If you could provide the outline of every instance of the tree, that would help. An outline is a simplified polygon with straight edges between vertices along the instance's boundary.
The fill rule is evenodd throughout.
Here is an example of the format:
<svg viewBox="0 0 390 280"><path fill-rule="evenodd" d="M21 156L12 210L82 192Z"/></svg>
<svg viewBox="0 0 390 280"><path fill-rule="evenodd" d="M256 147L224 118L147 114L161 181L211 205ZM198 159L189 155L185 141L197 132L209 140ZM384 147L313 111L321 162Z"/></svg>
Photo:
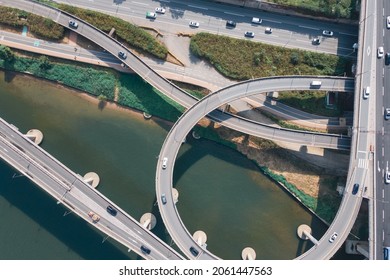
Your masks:
<svg viewBox="0 0 390 280"><path fill-rule="evenodd" d="M0 45L0 58L4 60L6 62L12 62L15 58L15 56L11 49L9 47Z"/></svg>

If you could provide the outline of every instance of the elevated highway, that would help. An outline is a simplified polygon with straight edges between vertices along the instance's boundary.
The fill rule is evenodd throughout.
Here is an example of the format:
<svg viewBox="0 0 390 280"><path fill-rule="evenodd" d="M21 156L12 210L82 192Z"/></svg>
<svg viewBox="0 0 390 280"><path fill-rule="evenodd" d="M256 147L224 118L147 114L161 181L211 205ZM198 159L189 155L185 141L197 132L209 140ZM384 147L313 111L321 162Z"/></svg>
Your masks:
<svg viewBox="0 0 390 280"><path fill-rule="evenodd" d="M146 259L165 259L178 260L183 259L183 257L135 220L111 201L84 181L82 177L74 173L18 131L14 126L10 125L0 118L0 157L39 186L71 211L82 218L95 227L117 241ZM117 209L117 214L114 216L105 211L108 204ZM90 211L98 215L101 218L95 223L89 215ZM150 255L143 253L139 247L144 246L151 249Z"/></svg>
<svg viewBox="0 0 390 280"><path fill-rule="evenodd" d="M184 139L191 130L198 122L202 118L208 114L212 115L216 108L222 105L244 97L248 97L256 93L283 90L313 90L311 83L314 77L288 76L279 77L265 78L243 82L220 90L207 96L198 102L182 115L172 128L163 144L162 148L160 152L156 170L156 193L159 203L158 205L165 224L170 234L178 246L187 257L199 259L219 259L214 255L203 247L199 246L185 227L176 208L172 194L173 173L174 165L178 152ZM332 230L340 232L341 236L336 243L331 243L327 242L328 234L325 234L313 251L303 257L313 259L329 259L342 244L340 240L344 240L349 233L358 213L362 199L362 193L361 189L356 195L351 194L352 182L360 182L364 181L365 175L365 165L360 169L353 166L353 172L345 192L342 205L340 207L338 218L334 222L328 232ZM337 83L335 78L327 77L317 77L316 80L321 81L321 89L337 91L343 87L340 79ZM189 249L194 247L200 253L195 256ZM167 203L161 203L161 196L166 196ZM256 135L256 131L247 130L246 133L252 135ZM285 137L275 132L274 139ZM297 138L289 140L295 142Z"/></svg>
<svg viewBox="0 0 390 280"><path fill-rule="evenodd" d="M51 7L31 1L24 0L20 1L3 0L2 5L18 8L33 13L49 18L62 25L68 27L68 23L70 19L75 19L79 24L78 28L72 30L94 42L115 56L118 56L118 51L125 51L128 55L125 60L119 58L124 63L135 71L143 79L169 97L185 107L188 108L195 104L198 100L166 79L161 76L154 70L119 42L93 26L69 14ZM303 145L309 145L324 148L349 150L350 138L341 135L309 133L302 131L278 128L259 123L224 112L218 110L207 116L213 120L213 121L223 123L224 126L246 133L249 131L257 132L256 136L272 140L276 140L275 136L281 132L284 136L285 141L294 141ZM354 86L353 79L343 78L334 78L338 80L345 79L345 87L342 91L352 91ZM236 90L241 90L237 86ZM279 140L284 141L280 137Z"/></svg>

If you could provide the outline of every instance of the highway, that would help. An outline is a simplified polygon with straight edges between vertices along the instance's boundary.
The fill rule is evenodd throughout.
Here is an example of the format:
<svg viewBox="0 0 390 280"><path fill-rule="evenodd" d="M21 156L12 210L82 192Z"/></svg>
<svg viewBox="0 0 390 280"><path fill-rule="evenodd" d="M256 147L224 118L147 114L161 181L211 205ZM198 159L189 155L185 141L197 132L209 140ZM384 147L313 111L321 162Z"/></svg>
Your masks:
<svg viewBox="0 0 390 280"><path fill-rule="evenodd" d="M144 228L135 220L111 201L93 188L84 181L81 176L76 174L63 165L41 148L21 134L17 129L0 118L0 155L4 160L39 186L71 211L79 216L95 227L134 251L145 259L171 259L178 260L184 258L148 230ZM107 205L112 205L118 212L116 216L113 216L106 211ZM88 214L91 211L100 216L100 220L94 223ZM151 249L150 254L143 254L140 249L142 245Z"/></svg>
<svg viewBox="0 0 390 280"><path fill-rule="evenodd" d="M244 31L255 31L255 37L250 40L291 48L296 48L346 56L354 56L352 45L357 42L357 26L325 22L297 17L293 17L256 10L218 3L211 1L192 0L191 2L173 0L157 2L152 0L134 1L118 1L114 3L101 0L88 1L78 0L55 0L58 2L90 9L120 17L137 25L159 29L164 34L173 35L183 31L189 33L206 32L238 38L244 38ZM145 15L147 11L151 11L160 6L166 9L166 14L158 14L155 20L146 19ZM324 29L331 30L335 33L333 38L321 36ZM226 28L226 20L234 20L237 24L235 29ZM259 25L250 23L253 16L263 19L263 23ZM196 21L200 24L199 28L189 28L189 21ZM311 40L315 37L320 37L321 45L312 45ZM265 27L273 28L272 34L265 34Z"/></svg>
<svg viewBox="0 0 390 280"><path fill-rule="evenodd" d="M126 60L120 60L131 68L142 78L170 98L187 108L195 104L198 100L158 74L152 67L150 67L130 51L123 46L117 41L98 29L76 18L79 24L79 28L73 30L85 37L94 42L114 55L117 56L119 49L128 53ZM339 149L349 149L349 138L341 135L323 134L310 133L302 131L297 131L280 128L279 129L239 117L228 113L224 113L220 111L214 111L213 114L208 116L214 121L219 122L228 127L246 133L250 130L257 133L253 135L271 140L275 139L274 135L280 131L285 131L282 133L288 137L283 138L289 142L293 139L297 139L295 143L300 143L306 145L311 145L324 148ZM70 15L52 8L30 1L20 1L16 2L9 0L3 0L2 5L14 7L41 15L52 19L63 26L68 26L69 19L74 18ZM349 84L345 86L346 91L352 90L353 79L344 78Z"/></svg>
<svg viewBox="0 0 390 280"><path fill-rule="evenodd" d="M373 209L372 232L370 239L373 250L370 252L373 259L383 260L383 247L390 247L390 186L384 182L384 178L386 171L390 170L389 161L390 163L390 151L389 147L390 139L390 121L384 119L384 109L390 107L390 81L388 78L390 74L389 66L385 65L384 59L376 59L375 63L376 67L377 78L375 83L376 91L374 102L376 108L375 115L376 130L375 137L375 162L374 175L372 180L374 184L374 192L372 198ZM390 31L386 26L386 17L390 15L390 5L389 1L376 1L376 18L377 16L375 38L376 40L375 49L380 46L384 47L385 52L390 52Z"/></svg>
<svg viewBox="0 0 390 280"><path fill-rule="evenodd" d="M160 203L158 204L163 221L171 236L180 249L189 258L194 258L189 249L193 247L197 249L200 254L194 257L197 259L219 259L215 255L198 245L191 235L185 227L175 206L172 194L173 173L174 165L178 152L186 136L197 123L202 118L207 114L211 115L214 110L220 106L238 99L256 94L260 90L263 92L269 92L281 90L309 90L314 88L311 85L312 77L297 76L293 77L285 76L283 77L264 78L243 82L226 88L211 94L201 100L183 114L171 129L161 148L156 169L156 195ZM352 187L351 181L349 184L350 188L344 193L343 203L340 208L338 222L334 229L339 229L345 238L341 237L337 241L338 246L336 250L341 246L340 241L344 241L347 236L351 228L345 228L346 223L344 221L351 219L352 223L351 227L356 218L362 199L362 194L361 190L357 195L351 195L350 191ZM322 242L316 247L320 248L306 257L310 259L329 259L335 252L329 248L328 242ZM333 78L327 77L316 78L322 82L321 89L330 90L342 90L343 86L342 79L337 84ZM364 180L366 167L362 166L362 172L354 172L351 179L355 182L360 182ZM162 194L166 196L167 204L161 203ZM247 134L254 135L255 131L248 131ZM166 166L163 168L164 159L167 161ZM279 136L274 134L275 140ZM294 138L289 141L295 141Z"/></svg>

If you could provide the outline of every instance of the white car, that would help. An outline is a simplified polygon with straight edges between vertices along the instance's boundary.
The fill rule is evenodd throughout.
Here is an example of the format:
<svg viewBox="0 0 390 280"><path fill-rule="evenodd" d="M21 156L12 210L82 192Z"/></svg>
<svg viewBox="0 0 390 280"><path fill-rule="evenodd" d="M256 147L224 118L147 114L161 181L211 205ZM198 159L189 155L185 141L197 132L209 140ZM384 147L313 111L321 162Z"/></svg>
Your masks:
<svg viewBox="0 0 390 280"><path fill-rule="evenodd" d="M244 34L245 37L254 38L255 34L255 33L250 31L246 31Z"/></svg>
<svg viewBox="0 0 390 280"><path fill-rule="evenodd" d="M338 236L339 235L335 232L334 232L329 239L329 242L332 243L335 241Z"/></svg>
<svg viewBox="0 0 390 280"><path fill-rule="evenodd" d="M390 16L387 16L386 21L386 25L389 30L390 28Z"/></svg>
<svg viewBox="0 0 390 280"><path fill-rule="evenodd" d="M75 28L75 30L78 26L78 24L75 20L71 19L70 21L69 19L69 26Z"/></svg>
<svg viewBox="0 0 390 280"><path fill-rule="evenodd" d="M255 24L261 24L262 23L262 19L255 17L253 17L251 22Z"/></svg>
<svg viewBox="0 0 390 280"><path fill-rule="evenodd" d="M333 32L328 30L323 30L322 34L325 36L332 37L333 36Z"/></svg>
<svg viewBox="0 0 390 280"><path fill-rule="evenodd" d="M268 26L265 30L266 35L267 34L271 34L272 33L272 29L269 27Z"/></svg>
<svg viewBox="0 0 390 280"><path fill-rule="evenodd" d="M191 27L197 27L195 28L199 27L199 22L191 21L189 23L190 28Z"/></svg>
<svg viewBox="0 0 390 280"><path fill-rule="evenodd" d="M164 8L160 7L156 7L155 10L156 13L165 14L166 10Z"/></svg>
<svg viewBox="0 0 390 280"><path fill-rule="evenodd" d="M168 158L166 157L164 157L162 163L162 169L166 169L168 161Z"/></svg>
<svg viewBox="0 0 390 280"><path fill-rule="evenodd" d="M378 58L382 58L384 55L384 49L381 45L381 47L378 47L377 52L377 56Z"/></svg>
<svg viewBox="0 0 390 280"><path fill-rule="evenodd" d="M146 14L146 18L152 19L156 19L157 15L156 17L156 13L151 12L147 12Z"/></svg>

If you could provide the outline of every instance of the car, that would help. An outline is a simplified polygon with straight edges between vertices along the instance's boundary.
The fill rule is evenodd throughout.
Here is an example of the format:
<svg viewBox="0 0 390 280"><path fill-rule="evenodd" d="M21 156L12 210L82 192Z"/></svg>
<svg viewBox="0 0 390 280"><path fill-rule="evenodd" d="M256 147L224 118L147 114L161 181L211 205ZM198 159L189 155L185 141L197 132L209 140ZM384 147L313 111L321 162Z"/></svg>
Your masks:
<svg viewBox="0 0 390 280"><path fill-rule="evenodd" d="M366 99L369 97L370 93L370 87L368 86L364 88L363 91L363 98Z"/></svg>
<svg viewBox="0 0 390 280"><path fill-rule="evenodd" d="M164 8L160 7L156 7L155 10L156 13L165 14L166 10Z"/></svg>
<svg viewBox="0 0 390 280"><path fill-rule="evenodd" d="M152 19L156 19L157 15L156 17L156 13L152 12L147 12L146 14L146 18Z"/></svg>
<svg viewBox="0 0 390 280"><path fill-rule="evenodd" d="M390 64L390 53L386 53L385 56L385 64L388 65Z"/></svg>
<svg viewBox="0 0 390 280"><path fill-rule="evenodd" d="M70 21L69 19L69 26L75 28L75 30L78 26L78 24L75 20L71 19Z"/></svg>
<svg viewBox="0 0 390 280"><path fill-rule="evenodd" d="M161 196L161 200L164 206L167 202L166 197L166 196L167 195L163 194Z"/></svg>
<svg viewBox="0 0 390 280"><path fill-rule="evenodd" d="M270 27L266 27L268 28L265 28L265 33L267 34L271 34L272 33L272 29Z"/></svg>
<svg viewBox="0 0 390 280"><path fill-rule="evenodd" d="M315 45L320 45L320 41L321 43L320 38L313 38L312 40L312 44Z"/></svg>
<svg viewBox="0 0 390 280"><path fill-rule="evenodd" d="M338 233L336 232L334 232L329 239L329 242L332 243L335 241L338 236Z"/></svg>
<svg viewBox="0 0 390 280"><path fill-rule="evenodd" d="M322 34L324 35L322 36L332 37L333 36L333 32L328 30L323 30Z"/></svg>
<svg viewBox="0 0 390 280"><path fill-rule="evenodd" d="M359 184L355 183L353 187L352 194L355 195L356 195L359 189Z"/></svg>
<svg viewBox="0 0 390 280"><path fill-rule="evenodd" d="M386 21L386 25L389 30L390 28L390 16L387 16Z"/></svg>
<svg viewBox="0 0 390 280"><path fill-rule="evenodd" d="M261 24L262 23L262 19L261 18L253 17L251 22L255 24Z"/></svg>
<svg viewBox="0 0 390 280"><path fill-rule="evenodd" d="M108 213L112 215L112 216L116 216L117 215L117 211L113 206L109 205L108 205L106 209Z"/></svg>
<svg viewBox="0 0 390 280"><path fill-rule="evenodd" d="M389 120L390 118L390 108L385 108L384 115L385 120Z"/></svg>
<svg viewBox="0 0 390 280"><path fill-rule="evenodd" d="M151 252L151 250L145 246L143 244L140 248L142 253L146 254L150 254Z"/></svg>
<svg viewBox="0 0 390 280"><path fill-rule="evenodd" d="M245 37L254 38L254 34L255 36L254 32L248 31L247 30L244 34Z"/></svg>
<svg viewBox="0 0 390 280"><path fill-rule="evenodd" d="M190 27L193 27L198 28L200 24L199 23L199 22L194 21L190 21L189 24Z"/></svg>
<svg viewBox="0 0 390 280"><path fill-rule="evenodd" d="M384 50L383 46L379 46L381 47L378 47L377 52L377 56L378 58L382 58L384 55Z"/></svg>
<svg viewBox="0 0 390 280"><path fill-rule="evenodd" d="M386 170L384 178L386 184L390 184L390 172L387 170Z"/></svg>
<svg viewBox="0 0 390 280"><path fill-rule="evenodd" d="M232 21L233 20L228 20L226 23L226 27L235 28L236 26L236 22Z"/></svg>
<svg viewBox="0 0 390 280"><path fill-rule="evenodd" d="M162 163L162 168L165 169L166 169L167 165L168 159L167 157L164 157Z"/></svg>
<svg viewBox="0 0 390 280"><path fill-rule="evenodd" d="M196 257L196 255L197 257L199 253L198 250L193 247L190 247L190 251L192 255Z"/></svg>
<svg viewBox="0 0 390 280"><path fill-rule="evenodd" d="M126 59L127 58L127 54L125 52L121 51L119 51L118 54L119 57L123 59Z"/></svg>

